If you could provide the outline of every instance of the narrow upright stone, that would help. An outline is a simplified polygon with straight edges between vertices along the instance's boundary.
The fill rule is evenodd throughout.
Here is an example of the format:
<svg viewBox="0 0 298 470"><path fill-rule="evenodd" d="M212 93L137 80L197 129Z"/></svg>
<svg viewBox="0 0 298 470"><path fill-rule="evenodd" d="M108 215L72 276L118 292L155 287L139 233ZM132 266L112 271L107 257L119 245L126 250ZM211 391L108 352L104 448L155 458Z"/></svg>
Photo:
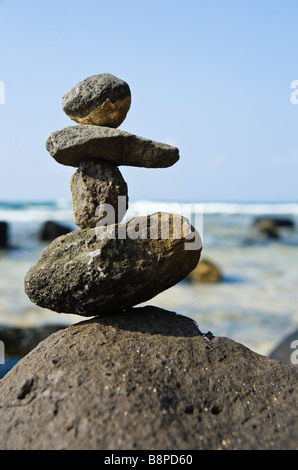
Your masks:
<svg viewBox="0 0 298 470"><path fill-rule="evenodd" d="M109 212L108 216L111 217L110 223L120 223L124 216L128 208L128 192L127 185L117 167L110 163L90 160L81 162L77 171L72 177L70 187L71 187L74 219L75 224L82 229L95 227L99 224L101 219L105 218L106 223L107 219L105 212L105 208Z"/></svg>
<svg viewBox="0 0 298 470"><path fill-rule="evenodd" d="M94 75L83 80L75 86L67 93L63 96L62 103L62 109L71 119L80 124L87 124L111 127L116 128L124 121L131 104L131 93L128 84L124 81L108 73L102 73L104 74Z"/></svg>

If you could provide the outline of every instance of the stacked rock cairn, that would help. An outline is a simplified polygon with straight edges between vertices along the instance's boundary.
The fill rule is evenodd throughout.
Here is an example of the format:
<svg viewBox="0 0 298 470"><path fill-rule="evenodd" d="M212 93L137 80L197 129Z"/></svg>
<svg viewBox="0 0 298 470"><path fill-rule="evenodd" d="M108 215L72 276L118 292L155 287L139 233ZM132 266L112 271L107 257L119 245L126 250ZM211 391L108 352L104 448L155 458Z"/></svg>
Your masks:
<svg viewBox="0 0 298 470"><path fill-rule="evenodd" d="M95 316L123 310L145 302L184 279L198 264L202 247L199 234L186 218L179 215L159 212L149 216L139 216L122 223L128 208L128 192L127 185L118 167L122 165L150 168L164 168L172 166L179 160L179 150L175 147L154 141L117 129L124 120L131 105L131 91L126 82L108 73L104 73L84 79L63 96L62 109L77 124L52 133L45 144L51 156L60 164L76 167L78 171L71 177L71 185L74 220L79 229L57 238L45 248L35 266L31 267L25 277L25 292L36 305L58 312L76 314L84 316Z"/></svg>

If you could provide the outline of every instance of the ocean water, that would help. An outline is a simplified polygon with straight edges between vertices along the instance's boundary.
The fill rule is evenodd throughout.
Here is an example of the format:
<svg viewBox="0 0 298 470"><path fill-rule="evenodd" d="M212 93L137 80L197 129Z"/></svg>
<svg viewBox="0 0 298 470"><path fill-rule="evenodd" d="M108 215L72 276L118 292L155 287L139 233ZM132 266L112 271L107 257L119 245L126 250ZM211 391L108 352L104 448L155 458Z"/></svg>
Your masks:
<svg viewBox="0 0 298 470"><path fill-rule="evenodd" d="M203 240L203 250L201 259L209 259L219 267L223 276L222 281L213 284L191 283L185 280L157 296L144 304L155 305L193 318L203 333L210 331L216 336L225 336L243 344L258 353L266 355L286 337L298 329L298 204L276 204L194 203L139 201L131 204L126 219L136 215L145 215L160 211L182 214L191 220L198 230ZM77 230L73 220L71 201L60 201L52 203L20 204L0 203L0 221L7 221L9 225L9 248L0 250L0 325L33 326L52 323L71 324L82 321L83 317L75 315L60 314L35 306L27 297L23 289L24 276L29 268L34 265L47 244L39 241L39 233L44 222L48 220L56 221ZM258 237L252 226L255 217L269 216L290 218L296 226L292 229L282 228L279 240L265 240Z"/></svg>

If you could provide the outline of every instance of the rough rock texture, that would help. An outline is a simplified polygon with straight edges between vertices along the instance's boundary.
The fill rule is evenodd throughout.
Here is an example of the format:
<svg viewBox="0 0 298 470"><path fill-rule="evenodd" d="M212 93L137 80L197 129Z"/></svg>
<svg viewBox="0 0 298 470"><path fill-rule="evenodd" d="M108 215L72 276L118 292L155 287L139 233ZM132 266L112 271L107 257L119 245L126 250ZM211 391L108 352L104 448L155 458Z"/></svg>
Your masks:
<svg viewBox="0 0 298 470"><path fill-rule="evenodd" d="M92 161L81 162L78 170L72 177L70 186L72 194L73 211L75 224L82 229L95 227L105 216L104 205L110 205L115 211L111 210L112 223L120 223L124 216L128 208L128 190L127 185L117 167L110 163L91 160ZM101 204L101 208L97 207Z"/></svg>
<svg viewBox="0 0 298 470"><path fill-rule="evenodd" d="M104 74L94 75L83 80L75 86L67 93L63 96L62 103L62 109L71 119L81 124L87 124L113 127L117 127L124 121L131 104L131 93L128 84L124 81L108 73L102 73Z"/></svg>
<svg viewBox="0 0 298 470"><path fill-rule="evenodd" d="M159 293L184 279L194 268L199 261L201 250L201 240L198 232L193 229L187 220L179 215L158 213L151 216L137 217L123 224L76 231L58 238L45 249L36 265L29 270L25 277L25 291L32 302L42 307L59 312L79 314L85 316L93 316L95 310L102 313L136 305L152 298Z"/></svg>
<svg viewBox="0 0 298 470"><path fill-rule="evenodd" d="M156 450L231 449L298 449L297 426L297 368L256 354L244 346L227 338L203 336L191 319L154 307L143 307L85 321L55 333L42 342L15 366L0 382L0 449L55 449Z"/></svg>
<svg viewBox="0 0 298 470"><path fill-rule="evenodd" d="M118 129L114 129L107 127L85 125L83 126L71 126L52 133L48 138L46 144L47 150L56 161L61 164L77 167L81 161L93 159L97 159L111 162L118 166L123 165L153 168L162 168L171 166L177 162L179 158L179 152L177 148L163 143L159 143Z"/></svg>
<svg viewBox="0 0 298 470"><path fill-rule="evenodd" d="M217 282L222 279L222 275L220 269L212 262L206 259L202 260L198 264L194 270L187 276L187 280L194 282L201 282L208 283Z"/></svg>

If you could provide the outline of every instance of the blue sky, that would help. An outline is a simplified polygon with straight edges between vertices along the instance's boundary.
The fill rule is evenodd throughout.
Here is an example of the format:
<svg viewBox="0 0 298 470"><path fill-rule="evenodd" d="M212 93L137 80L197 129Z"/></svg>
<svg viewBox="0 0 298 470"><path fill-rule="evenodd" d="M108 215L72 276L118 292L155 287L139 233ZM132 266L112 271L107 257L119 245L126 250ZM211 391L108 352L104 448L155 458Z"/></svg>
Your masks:
<svg viewBox="0 0 298 470"><path fill-rule="evenodd" d="M291 102L291 82L298 79L298 39L297 28L298 4L296 0L161 0L141 1L133 0L108 2L99 0L0 0L0 80L5 86L5 103L0 105L0 201L33 201L71 198L69 183L75 169L57 164L45 150L45 141L51 132L75 124L61 111L62 96L80 80L94 74L109 72L127 81L132 91L132 107L120 128L141 136L176 145L180 151L180 161L171 168L159 170L124 167L120 168L128 184L130 200L148 199L203 202L208 201L297 201L298 151L298 106Z"/></svg>

